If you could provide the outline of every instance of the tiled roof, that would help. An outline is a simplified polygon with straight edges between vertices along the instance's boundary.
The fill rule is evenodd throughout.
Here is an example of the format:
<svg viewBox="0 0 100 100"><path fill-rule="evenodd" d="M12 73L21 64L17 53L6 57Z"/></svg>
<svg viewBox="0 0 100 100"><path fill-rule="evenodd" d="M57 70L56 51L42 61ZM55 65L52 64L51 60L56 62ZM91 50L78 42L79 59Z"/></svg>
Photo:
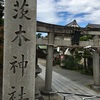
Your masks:
<svg viewBox="0 0 100 100"><path fill-rule="evenodd" d="M77 23L76 19L75 21L74 19L73 21L69 23L66 25L64 26L76 27L80 27Z"/></svg>
<svg viewBox="0 0 100 100"><path fill-rule="evenodd" d="M89 24L85 27L92 28L100 28L100 24Z"/></svg>

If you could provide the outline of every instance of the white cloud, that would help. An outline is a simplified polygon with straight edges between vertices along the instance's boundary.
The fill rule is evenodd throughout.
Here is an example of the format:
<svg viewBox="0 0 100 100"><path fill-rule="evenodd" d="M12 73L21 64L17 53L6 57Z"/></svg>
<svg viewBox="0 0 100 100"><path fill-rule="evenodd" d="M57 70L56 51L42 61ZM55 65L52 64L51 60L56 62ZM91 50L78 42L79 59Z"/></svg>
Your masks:
<svg viewBox="0 0 100 100"><path fill-rule="evenodd" d="M60 19L57 15L55 4L56 5L54 1L55 0L38 0L37 3L37 20L39 20L45 22L52 23L56 23L56 24L60 22L61 18Z"/></svg>
<svg viewBox="0 0 100 100"><path fill-rule="evenodd" d="M56 0L56 3L55 0L37 0L37 20L38 20L49 23L53 23L58 24L62 22L63 23L65 23L66 20L66 24L70 22L75 19L77 19L78 22L81 23L86 21L87 23L91 22L92 23L100 23L100 0ZM66 14L68 15L65 15Z"/></svg>

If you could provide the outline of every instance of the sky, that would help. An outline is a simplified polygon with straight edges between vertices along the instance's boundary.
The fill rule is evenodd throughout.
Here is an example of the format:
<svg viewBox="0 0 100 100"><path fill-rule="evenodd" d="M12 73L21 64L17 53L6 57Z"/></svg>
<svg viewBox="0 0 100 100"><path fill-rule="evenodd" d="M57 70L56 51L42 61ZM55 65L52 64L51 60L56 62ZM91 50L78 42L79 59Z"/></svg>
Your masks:
<svg viewBox="0 0 100 100"><path fill-rule="evenodd" d="M40 21L53 24L62 25L64 26L65 25L73 21L74 20L76 20L78 24L82 27L87 27L85 26L89 23L94 24L100 24L100 0L37 0L37 20Z"/></svg>

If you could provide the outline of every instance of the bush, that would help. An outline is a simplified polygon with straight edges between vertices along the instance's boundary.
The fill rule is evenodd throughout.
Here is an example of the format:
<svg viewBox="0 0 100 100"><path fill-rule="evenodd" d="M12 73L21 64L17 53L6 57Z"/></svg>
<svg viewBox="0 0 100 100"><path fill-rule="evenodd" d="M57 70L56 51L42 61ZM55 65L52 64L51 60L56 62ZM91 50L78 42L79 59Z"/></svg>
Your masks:
<svg viewBox="0 0 100 100"><path fill-rule="evenodd" d="M80 70L81 75L82 74L87 75L93 75L93 67L89 66L91 67L89 69L91 70L84 70L86 69Z"/></svg>
<svg viewBox="0 0 100 100"><path fill-rule="evenodd" d="M60 65L60 58L59 57L55 57L53 60L53 65L55 66L56 65Z"/></svg>
<svg viewBox="0 0 100 100"><path fill-rule="evenodd" d="M80 68L82 66L78 63L77 58L76 60L73 56L69 56L68 58L63 61L63 62L65 66L63 66L63 68L72 70L76 70Z"/></svg>
<svg viewBox="0 0 100 100"><path fill-rule="evenodd" d="M89 41L87 40L92 39L92 36L91 35L85 35L81 37L80 36L80 41Z"/></svg>

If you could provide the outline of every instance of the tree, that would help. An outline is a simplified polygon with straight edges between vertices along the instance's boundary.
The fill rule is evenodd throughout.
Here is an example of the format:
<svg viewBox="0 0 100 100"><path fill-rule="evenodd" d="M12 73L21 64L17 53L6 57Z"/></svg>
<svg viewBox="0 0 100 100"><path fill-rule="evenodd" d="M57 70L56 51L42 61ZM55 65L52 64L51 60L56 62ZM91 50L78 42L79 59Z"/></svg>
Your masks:
<svg viewBox="0 0 100 100"><path fill-rule="evenodd" d="M0 27L0 67L4 66L3 65L3 35L4 31L3 33L3 27ZM3 24L3 18L4 12L3 14L4 10L4 1L2 0L0 0L0 26L4 25Z"/></svg>
<svg viewBox="0 0 100 100"><path fill-rule="evenodd" d="M3 39L4 41L3 36L4 30L3 32L3 27L0 27L0 67L4 66L3 65Z"/></svg>
<svg viewBox="0 0 100 100"><path fill-rule="evenodd" d="M39 34L36 34L36 38L42 38L42 34L41 33L37 33Z"/></svg>
<svg viewBox="0 0 100 100"><path fill-rule="evenodd" d="M4 0L0 0L0 25L3 25L3 21L4 11Z"/></svg>
<svg viewBox="0 0 100 100"><path fill-rule="evenodd" d="M80 41L87 41L93 38L94 37L88 34L86 35L84 35L80 37Z"/></svg>

